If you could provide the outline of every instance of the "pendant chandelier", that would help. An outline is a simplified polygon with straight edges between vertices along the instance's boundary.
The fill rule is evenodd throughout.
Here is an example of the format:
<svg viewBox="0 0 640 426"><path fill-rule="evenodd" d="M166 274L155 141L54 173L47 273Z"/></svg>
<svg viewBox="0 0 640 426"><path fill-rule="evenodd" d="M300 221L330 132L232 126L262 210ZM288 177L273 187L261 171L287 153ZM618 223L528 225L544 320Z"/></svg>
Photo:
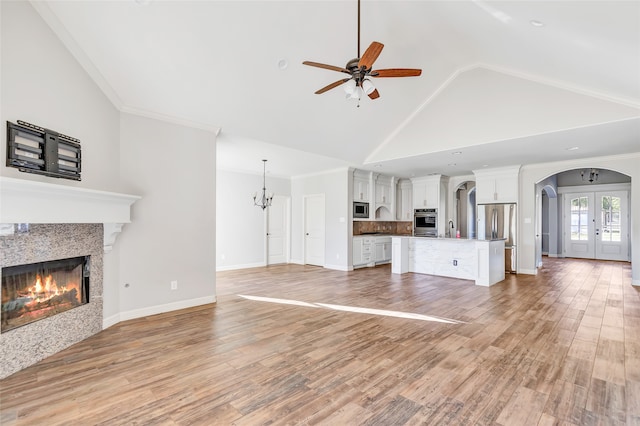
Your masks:
<svg viewBox="0 0 640 426"><path fill-rule="evenodd" d="M598 180L598 175L599 173L597 169L592 168L588 171L583 170L582 172L581 170L581 176L583 181L588 181L589 183L593 183L593 182Z"/></svg>
<svg viewBox="0 0 640 426"><path fill-rule="evenodd" d="M253 195L254 205L259 207L263 209L263 210L272 205L273 193L266 194L266 164L267 160L263 158L263 183L262 194L260 198L258 198L258 193L255 191Z"/></svg>

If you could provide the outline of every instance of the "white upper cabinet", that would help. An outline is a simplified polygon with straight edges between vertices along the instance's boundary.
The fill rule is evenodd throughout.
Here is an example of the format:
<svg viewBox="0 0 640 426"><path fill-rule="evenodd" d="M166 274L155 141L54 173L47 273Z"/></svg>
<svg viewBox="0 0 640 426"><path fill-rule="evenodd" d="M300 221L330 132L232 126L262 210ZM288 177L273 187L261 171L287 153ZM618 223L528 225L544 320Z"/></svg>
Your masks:
<svg viewBox="0 0 640 426"><path fill-rule="evenodd" d="M404 179L400 179L396 187L396 219L402 221L413 221L413 198L411 181Z"/></svg>
<svg viewBox="0 0 640 426"><path fill-rule="evenodd" d="M353 201L370 202L371 179L372 173L358 170L354 170L353 187Z"/></svg>
<svg viewBox="0 0 640 426"><path fill-rule="evenodd" d="M393 187L395 181L394 177L379 174L375 176L375 198L376 208L380 206L384 206L390 209L392 203L394 198L394 194Z"/></svg>
<svg viewBox="0 0 640 426"><path fill-rule="evenodd" d="M411 179L413 190L413 206L415 209L428 208L439 208L440 204L440 188L441 174Z"/></svg>
<svg viewBox="0 0 640 426"><path fill-rule="evenodd" d="M519 175L520 165L509 167L479 170L473 171L476 178L476 200L477 204L486 203L518 202Z"/></svg>

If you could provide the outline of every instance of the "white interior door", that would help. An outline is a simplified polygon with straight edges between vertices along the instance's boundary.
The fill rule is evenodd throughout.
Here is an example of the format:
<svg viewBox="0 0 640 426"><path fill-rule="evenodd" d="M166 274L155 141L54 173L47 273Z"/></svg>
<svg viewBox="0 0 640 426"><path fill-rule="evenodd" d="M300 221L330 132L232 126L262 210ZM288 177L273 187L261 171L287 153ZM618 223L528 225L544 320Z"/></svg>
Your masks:
<svg viewBox="0 0 640 426"><path fill-rule="evenodd" d="M568 257L581 258L595 258L595 246L594 193L572 193L565 195L565 254Z"/></svg>
<svg viewBox="0 0 640 426"><path fill-rule="evenodd" d="M275 195L272 200L272 204L267 210L267 264L273 264L286 263L288 260L288 237L289 197Z"/></svg>
<svg viewBox="0 0 640 426"><path fill-rule="evenodd" d="M629 261L628 226L628 191L610 191L608 192L595 192L596 209L595 222L595 255L596 259Z"/></svg>
<svg viewBox="0 0 640 426"><path fill-rule="evenodd" d="M324 194L318 195L310 195L304 197L304 250L305 264L324 266L325 256L324 257L325 247L325 205Z"/></svg>

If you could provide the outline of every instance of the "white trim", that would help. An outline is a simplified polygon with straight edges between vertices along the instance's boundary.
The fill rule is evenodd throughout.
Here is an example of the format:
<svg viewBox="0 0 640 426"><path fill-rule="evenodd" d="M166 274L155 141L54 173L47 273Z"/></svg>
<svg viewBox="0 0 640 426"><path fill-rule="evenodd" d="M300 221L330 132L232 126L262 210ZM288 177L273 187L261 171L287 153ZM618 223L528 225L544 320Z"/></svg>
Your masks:
<svg viewBox="0 0 640 426"><path fill-rule="evenodd" d="M103 318L102 330L103 329L104 330L120 322L120 314L116 314L107 318Z"/></svg>
<svg viewBox="0 0 640 426"><path fill-rule="evenodd" d="M89 57L71 35L63 24L49 6L46 1L37 1L33 0L29 2L41 17L81 66L114 106L119 110L123 107L123 102L117 93L98 69Z"/></svg>
<svg viewBox="0 0 640 426"><path fill-rule="evenodd" d="M122 106L119 110L123 113L134 115L178 125L207 131L211 132L218 136L222 129L221 127L199 122L193 121L185 118L168 115L148 110L126 106Z"/></svg>
<svg viewBox="0 0 640 426"><path fill-rule="evenodd" d="M130 223L130 209L132 204L141 198L140 196L95 190L77 187L23 179L0 177L0 198L3 202L0 206L0 222L5 223ZM48 205L47 209L39 208L43 205Z"/></svg>
<svg viewBox="0 0 640 426"><path fill-rule="evenodd" d="M352 270L354 269L350 267L345 265L336 265L326 264L325 263L324 268L334 270L343 271L347 272Z"/></svg>
<svg viewBox="0 0 640 426"><path fill-rule="evenodd" d="M552 258L558 258L561 257L557 254L548 254L547 257Z"/></svg>
<svg viewBox="0 0 640 426"><path fill-rule="evenodd" d="M119 112L135 115L184 126L213 132L217 137L220 133L222 127L194 121L185 118L163 114L151 111L125 105L115 90L109 83L93 62L87 53L83 50L49 6L46 1L31 0L30 3L41 17L81 66Z"/></svg>
<svg viewBox="0 0 640 426"><path fill-rule="evenodd" d="M290 263L300 265L304 265L304 262L302 260L298 259L292 259L291 258Z"/></svg>
<svg viewBox="0 0 640 426"><path fill-rule="evenodd" d="M632 285L636 286L640 286L640 279L636 280L632 280Z"/></svg>
<svg viewBox="0 0 640 426"><path fill-rule="evenodd" d="M178 301L160 305L152 306L123 312L119 313L120 321L124 321L173 311L199 306L212 303L216 303L216 296L206 296L200 298Z"/></svg>
<svg viewBox="0 0 640 426"><path fill-rule="evenodd" d="M106 329L121 322L142 317L179 310L212 303L216 303L216 296L208 296L199 298L173 302L166 304L133 310L119 313L103 319L102 330Z"/></svg>
<svg viewBox="0 0 640 426"><path fill-rule="evenodd" d="M530 269L520 269L516 272L519 274L536 275L537 275L537 269L532 270Z"/></svg>
<svg viewBox="0 0 640 426"><path fill-rule="evenodd" d="M590 184L575 186L559 186L557 189L558 194L562 194L579 193L586 192L621 191L630 191L631 187L631 183L616 183L614 184Z"/></svg>
<svg viewBox="0 0 640 426"><path fill-rule="evenodd" d="M640 103L634 99L615 96L600 92L594 91L556 80L548 79L543 77L525 73L520 71L513 70L483 63L478 63L474 68L481 68L518 78L553 87L606 101L615 103L634 108L640 108Z"/></svg>
<svg viewBox="0 0 640 426"><path fill-rule="evenodd" d="M336 168L323 171L316 172L305 174L293 176L292 175L291 179L301 179L316 176L335 173L339 172L348 171L349 171L350 167L338 167L340 168Z"/></svg>
<svg viewBox="0 0 640 426"><path fill-rule="evenodd" d="M250 268L263 267L267 266L265 262L261 262L246 264L231 265L223 266L216 266L216 271L226 271L231 270L246 269Z"/></svg>

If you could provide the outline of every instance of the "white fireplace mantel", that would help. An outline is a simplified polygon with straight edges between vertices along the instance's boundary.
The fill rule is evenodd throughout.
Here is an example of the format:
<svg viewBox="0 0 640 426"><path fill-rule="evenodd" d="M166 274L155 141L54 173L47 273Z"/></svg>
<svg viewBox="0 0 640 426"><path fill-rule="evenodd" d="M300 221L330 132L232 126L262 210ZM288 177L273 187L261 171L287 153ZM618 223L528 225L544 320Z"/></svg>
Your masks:
<svg viewBox="0 0 640 426"><path fill-rule="evenodd" d="M0 224L29 223L104 223L104 245L105 251L109 251L112 247L116 237L122 229L123 224L130 223L131 206L142 197L134 195L117 193L21 179L0 177ZM7 232L10 227L2 226L0 232Z"/></svg>

